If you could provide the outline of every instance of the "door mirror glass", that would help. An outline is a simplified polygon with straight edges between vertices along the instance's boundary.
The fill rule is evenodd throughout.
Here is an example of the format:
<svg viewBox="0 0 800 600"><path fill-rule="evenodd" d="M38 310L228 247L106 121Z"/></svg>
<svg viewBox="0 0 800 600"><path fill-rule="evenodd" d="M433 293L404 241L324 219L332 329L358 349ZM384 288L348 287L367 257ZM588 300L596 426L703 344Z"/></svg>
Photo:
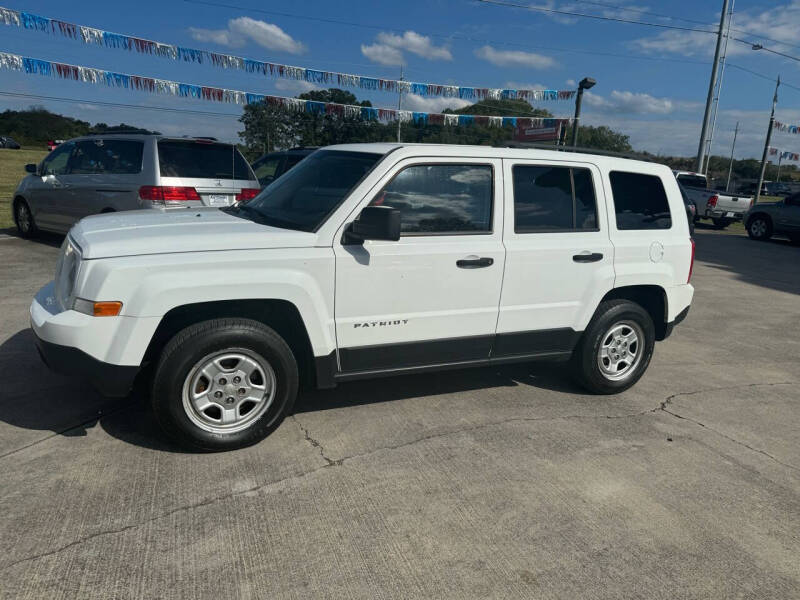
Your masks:
<svg viewBox="0 0 800 600"><path fill-rule="evenodd" d="M398 241L400 237L400 211L391 206L367 206L361 212L359 216L350 226L345 235L345 243L352 244L362 243L366 240L375 240Z"/></svg>
<svg viewBox="0 0 800 600"><path fill-rule="evenodd" d="M35 174L37 173L37 165L32 163L30 164L26 164L24 168L26 173Z"/></svg>

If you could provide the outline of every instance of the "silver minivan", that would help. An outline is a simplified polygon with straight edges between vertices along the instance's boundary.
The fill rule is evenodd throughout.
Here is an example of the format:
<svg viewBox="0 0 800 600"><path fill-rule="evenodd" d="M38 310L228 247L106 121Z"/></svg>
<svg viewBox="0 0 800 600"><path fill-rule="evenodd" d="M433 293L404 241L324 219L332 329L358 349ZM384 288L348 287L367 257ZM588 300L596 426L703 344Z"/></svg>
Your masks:
<svg viewBox="0 0 800 600"><path fill-rule="evenodd" d="M39 163L26 165L27 176L20 183L14 195L12 206L15 223L22 236L33 235L38 229L65 233L81 218L95 214L138 209L183 209L201 206L224 207L253 198L260 192L260 185L250 166L235 145L217 142L214 138L184 138L145 134L103 134L72 139L61 144Z"/></svg>

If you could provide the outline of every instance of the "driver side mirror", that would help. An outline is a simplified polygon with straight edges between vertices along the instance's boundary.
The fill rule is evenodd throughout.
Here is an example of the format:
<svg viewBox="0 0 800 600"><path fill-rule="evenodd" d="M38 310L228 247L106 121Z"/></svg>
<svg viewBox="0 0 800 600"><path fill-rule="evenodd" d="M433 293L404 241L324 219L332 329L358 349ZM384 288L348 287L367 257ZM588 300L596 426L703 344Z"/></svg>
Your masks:
<svg viewBox="0 0 800 600"><path fill-rule="evenodd" d="M361 212L356 220L352 222L345 232L344 244L361 244L367 240L375 240L398 241L400 237L400 210L390 206L367 206Z"/></svg>
<svg viewBox="0 0 800 600"><path fill-rule="evenodd" d="M37 166L38 165L30 163L32 164L26 164L24 168L26 173L35 174L37 173Z"/></svg>

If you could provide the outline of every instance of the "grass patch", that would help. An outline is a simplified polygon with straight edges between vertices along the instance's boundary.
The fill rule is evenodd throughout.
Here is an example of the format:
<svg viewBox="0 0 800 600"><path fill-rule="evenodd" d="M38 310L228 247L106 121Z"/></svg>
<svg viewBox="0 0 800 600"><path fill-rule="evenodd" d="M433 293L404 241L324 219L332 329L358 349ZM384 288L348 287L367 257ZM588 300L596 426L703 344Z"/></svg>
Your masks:
<svg viewBox="0 0 800 600"><path fill-rule="evenodd" d="M14 226L11 204L12 196L20 181L25 176L24 165L30 163L38 163L48 154L47 150L29 149L24 148L19 150L5 149L0 149L0 229L8 228Z"/></svg>

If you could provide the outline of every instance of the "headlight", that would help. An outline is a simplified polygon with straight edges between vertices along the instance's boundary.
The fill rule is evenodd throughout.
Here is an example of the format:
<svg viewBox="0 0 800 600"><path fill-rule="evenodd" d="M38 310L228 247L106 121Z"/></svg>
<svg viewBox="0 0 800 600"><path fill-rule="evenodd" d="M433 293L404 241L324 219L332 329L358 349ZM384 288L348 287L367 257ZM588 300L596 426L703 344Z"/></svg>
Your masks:
<svg viewBox="0 0 800 600"><path fill-rule="evenodd" d="M62 246L56 269L55 278L55 295L63 310L71 309L75 284L79 271L81 260L80 249L67 235Z"/></svg>

